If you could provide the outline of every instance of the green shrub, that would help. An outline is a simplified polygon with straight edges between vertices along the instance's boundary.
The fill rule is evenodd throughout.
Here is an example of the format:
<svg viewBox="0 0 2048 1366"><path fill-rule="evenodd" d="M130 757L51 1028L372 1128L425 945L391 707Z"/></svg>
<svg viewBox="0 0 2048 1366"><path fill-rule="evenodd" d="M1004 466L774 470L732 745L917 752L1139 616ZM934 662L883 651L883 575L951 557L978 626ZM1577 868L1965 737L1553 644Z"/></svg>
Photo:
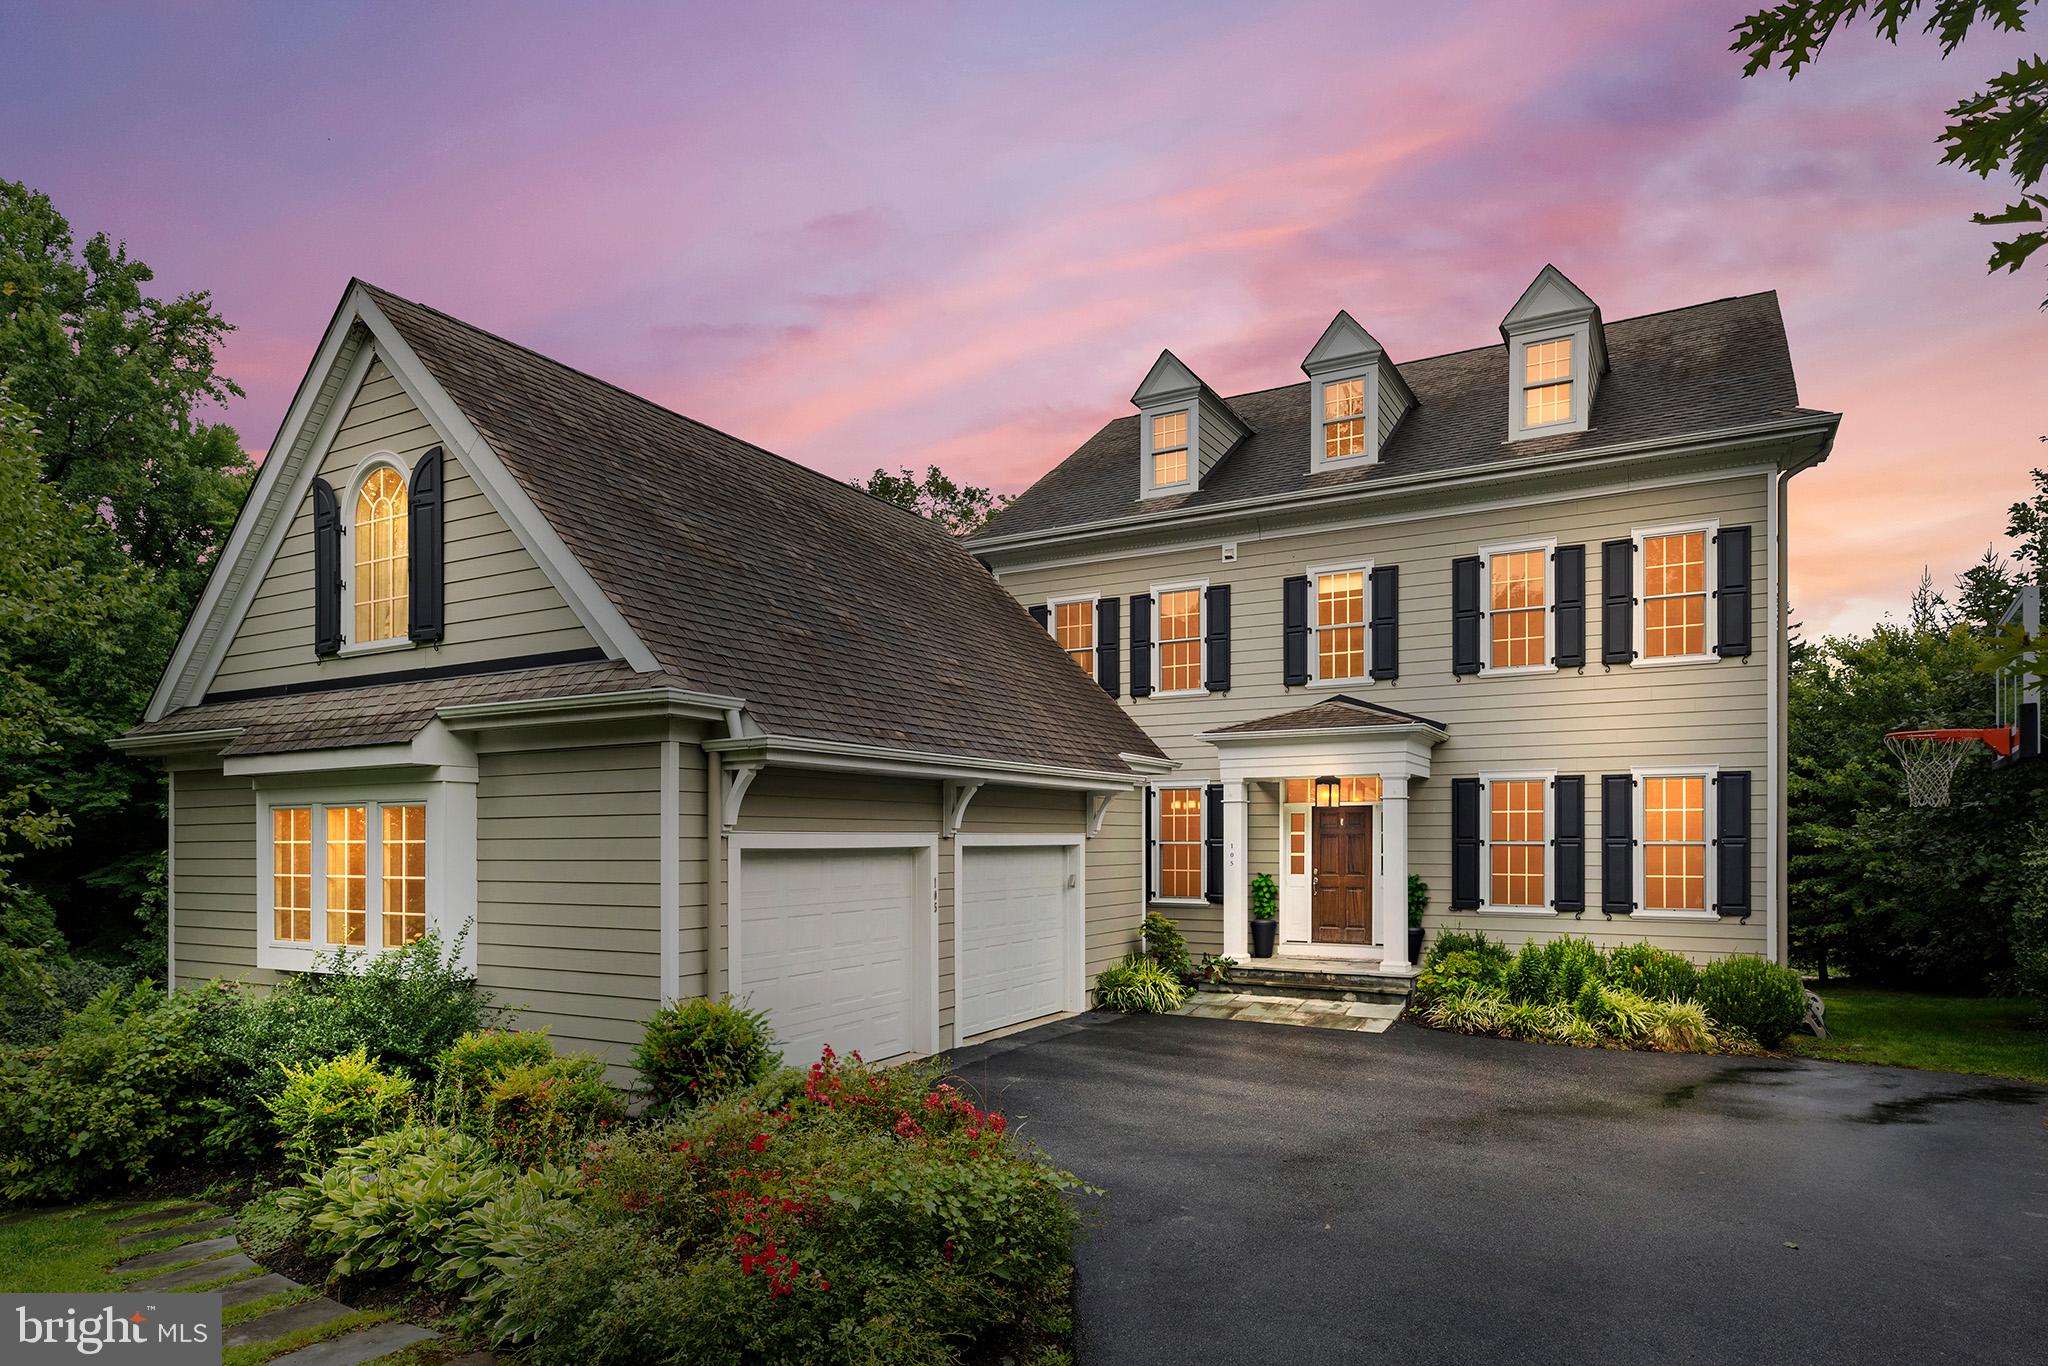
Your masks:
<svg viewBox="0 0 2048 1366"><path fill-rule="evenodd" d="M1607 981L1654 999L1694 1000L1698 987L1698 970L1687 956L1646 943L1631 943L1615 947L1607 954Z"/></svg>
<svg viewBox="0 0 2048 1366"><path fill-rule="evenodd" d="M1601 982L1605 976L1605 960L1600 950L1587 940L1564 935L1540 944L1534 941L1526 942L1507 972L1507 992L1515 1003L1569 1005L1577 1000L1588 982Z"/></svg>
<svg viewBox="0 0 2048 1366"><path fill-rule="evenodd" d="M446 1292L480 1276L489 1251L477 1226L485 1222L481 1212L504 1200L538 1203L573 1200L579 1188L574 1169L543 1167L517 1175L496 1161L488 1144L459 1130L415 1124L383 1134L340 1152L334 1164L278 1200L281 1216L301 1221L305 1246L313 1256L332 1260L332 1277L394 1275Z"/></svg>
<svg viewBox="0 0 2048 1366"><path fill-rule="evenodd" d="M1434 1000L1425 1008L1424 1017L1433 1026L1455 1032L1475 1034L1491 1034L1499 1030L1509 1004L1503 995L1473 991L1448 994Z"/></svg>
<svg viewBox="0 0 2048 1366"><path fill-rule="evenodd" d="M1711 1046L1713 1039L1708 1012L1699 1002L1650 1001L1651 1018L1644 1037L1655 1048L1670 1051L1700 1051Z"/></svg>
<svg viewBox="0 0 2048 1366"><path fill-rule="evenodd" d="M2016 985L2021 993L2048 1004L2048 848L2043 848L2038 846L2022 855L2018 892L2014 898L2012 947Z"/></svg>
<svg viewBox="0 0 2048 1366"><path fill-rule="evenodd" d="M1551 963L1541 946L1533 941L1525 942L1508 969L1506 981L1507 993L1511 1001L1521 1004L1543 1003L1549 999L1551 987Z"/></svg>
<svg viewBox="0 0 2048 1366"><path fill-rule="evenodd" d="M1152 958L1139 954L1132 954L1099 974L1097 984L1098 1001L1102 1006L1126 1013L1171 1013L1185 1002L1188 992L1178 976L1171 973Z"/></svg>
<svg viewBox="0 0 2048 1366"><path fill-rule="evenodd" d="M1156 911L1148 911L1141 926L1147 955L1165 971L1178 978L1184 978L1192 973L1192 965L1184 938L1171 919Z"/></svg>
<svg viewBox="0 0 2048 1366"><path fill-rule="evenodd" d="M590 1056L561 1056L541 1062L512 1065L490 1080L480 1106L484 1135L501 1157L521 1167L572 1160L599 1131L624 1117L622 1099L605 1083L603 1063Z"/></svg>
<svg viewBox="0 0 2048 1366"><path fill-rule="evenodd" d="M516 1066L545 1064L556 1056L546 1030L534 1032L491 1029L465 1032L436 1058L434 1083L437 1104L457 1111L474 1107L496 1079Z"/></svg>
<svg viewBox="0 0 2048 1366"><path fill-rule="evenodd" d="M1430 888L1418 875L1410 874L1407 885L1408 924L1411 929L1422 927L1426 913Z"/></svg>
<svg viewBox="0 0 2048 1366"><path fill-rule="evenodd" d="M1452 953L1470 952L1497 964L1504 973L1515 957L1503 945L1493 940L1483 931L1444 931L1431 941L1424 955L1424 966L1431 966Z"/></svg>
<svg viewBox="0 0 2048 1366"><path fill-rule="evenodd" d="M1252 921L1274 920L1278 914L1278 889L1276 879L1270 873L1259 873L1251 879L1249 891L1249 914Z"/></svg>
<svg viewBox="0 0 2048 1366"><path fill-rule="evenodd" d="M81 959L61 962L47 970L36 984L20 983L15 990L0 992L0 1045L37 1046L52 1043L62 1037L67 1017L83 1009L89 1002L110 987L126 989L136 982L133 970Z"/></svg>
<svg viewBox="0 0 2048 1366"><path fill-rule="evenodd" d="M536 1249L513 1271L490 1335L533 1366L618 1366L649 1361L874 1363L1026 1360L1033 1347L1071 1332L1066 1302L1075 1214L1062 1195L1074 1182L1016 1144L1001 1120L943 1082L939 1063L879 1070L828 1054L805 1072L788 1071L666 1125L610 1139L585 1165L586 1202L572 1230Z"/></svg>
<svg viewBox="0 0 2048 1366"><path fill-rule="evenodd" d="M1588 988L1594 995L1589 1009L1583 1000L1578 1013L1616 1041L1632 1045L1644 1040L1659 1017L1658 1002L1630 988L1617 986Z"/></svg>
<svg viewBox="0 0 2048 1366"><path fill-rule="evenodd" d="M1807 1007L1803 986L1797 974L1784 965L1769 963L1757 956L1743 955L1719 959L1699 971L1698 1000L1712 1021L1741 1028L1765 1048L1775 1047L1804 1020Z"/></svg>
<svg viewBox="0 0 2048 1366"><path fill-rule="evenodd" d="M1453 994L1474 991L1498 995L1505 986L1506 971L1499 957L1468 949L1459 949L1438 958L1418 976L1415 991L1425 1003Z"/></svg>
<svg viewBox="0 0 2048 1366"><path fill-rule="evenodd" d="M359 1049L308 1069L285 1065L285 1084L277 1094L263 1101L277 1128L286 1157L304 1173L325 1169L339 1150L401 1126L410 1115L414 1087L409 1077L384 1071L369 1060L364 1049Z"/></svg>
<svg viewBox="0 0 2048 1366"><path fill-rule="evenodd" d="M728 999L691 998L662 1008L649 1020L634 1059L650 1101L647 1114L656 1118L674 1116L752 1084L773 1072L780 1057L765 1015Z"/></svg>
<svg viewBox="0 0 2048 1366"><path fill-rule="evenodd" d="M207 1003L196 997L168 997L147 984L127 990L108 988L67 1020L62 1038L45 1048L0 1050L0 1200L27 1202L66 1201L104 1189L139 1183L203 1153L212 1113L207 1097L216 1077L203 1045Z"/></svg>

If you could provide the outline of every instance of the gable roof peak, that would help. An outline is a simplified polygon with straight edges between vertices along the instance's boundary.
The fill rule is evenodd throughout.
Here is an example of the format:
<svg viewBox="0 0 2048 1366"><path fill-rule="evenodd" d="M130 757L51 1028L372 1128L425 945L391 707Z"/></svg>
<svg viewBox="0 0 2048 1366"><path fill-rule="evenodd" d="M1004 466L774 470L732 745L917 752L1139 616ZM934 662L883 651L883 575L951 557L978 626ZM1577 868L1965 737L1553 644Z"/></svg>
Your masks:
<svg viewBox="0 0 2048 1366"><path fill-rule="evenodd" d="M1206 387L1201 379L1169 349L1162 349L1143 381L1131 397L1132 405L1142 408L1161 402L1183 399L1200 392Z"/></svg>
<svg viewBox="0 0 2048 1366"><path fill-rule="evenodd" d="M1385 357L1385 348L1345 310L1340 309L1301 363L1302 371L1311 375L1339 366L1380 360Z"/></svg>
<svg viewBox="0 0 2048 1366"><path fill-rule="evenodd" d="M1598 326L1601 312L1595 301L1552 264L1546 263L1501 321L1500 330L1504 340L1515 330L1562 321L1576 321L1589 318Z"/></svg>

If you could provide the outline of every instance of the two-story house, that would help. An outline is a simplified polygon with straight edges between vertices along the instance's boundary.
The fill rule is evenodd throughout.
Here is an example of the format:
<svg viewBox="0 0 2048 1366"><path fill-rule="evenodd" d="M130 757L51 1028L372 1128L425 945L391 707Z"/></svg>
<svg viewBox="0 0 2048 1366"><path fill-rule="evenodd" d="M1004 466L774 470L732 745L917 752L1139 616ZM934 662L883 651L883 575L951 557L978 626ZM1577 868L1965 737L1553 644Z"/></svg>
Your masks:
<svg viewBox="0 0 2048 1366"><path fill-rule="evenodd" d="M1785 518L1790 477L1828 456L1840 417L1800 405L1776 296L1759 293L1613 322L1561 272L1547 266L1505 314L1497 345L1400 362L1343 311L1306 352L1303 382L1224 398L1165 351L1131 397L1137 413L1110 422L975 537L969 545L1087 675L1180 764L1144 792L1142 867L1147 902L1180 923L1193 949L1246 957L1251 879L1276 879L1281 956L1406 968L1411 878L1427 885L1427 928L1480 928L1509 943L1570 933L1607 943L1645 939L1704 958L1744 951L1785 959Z"/></svg>

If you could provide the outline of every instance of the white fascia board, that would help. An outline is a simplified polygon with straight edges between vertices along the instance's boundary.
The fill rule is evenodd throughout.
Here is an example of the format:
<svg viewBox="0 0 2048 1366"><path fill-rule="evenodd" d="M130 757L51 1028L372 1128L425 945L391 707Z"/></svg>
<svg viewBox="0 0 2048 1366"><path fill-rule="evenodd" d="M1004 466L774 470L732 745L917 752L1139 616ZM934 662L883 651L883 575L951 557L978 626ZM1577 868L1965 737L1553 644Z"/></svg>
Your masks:
<svg viewBox="0 0 2048 1366"><path fill-rule="evenodd" d="M431 374L359 283L351 292L351 305L369 330L393 375L456 453L465 468L609 657L624 659L640 672L655 672L660 667L653 654L598 585L516 479Z"/></svg>
<svg viewBox="0 0 2048 1366"><path fill-rule="evenodd" d="M436 781L476 781L476 757L474 746L438 721L431 721L408 742L291 751L230 757L223 764L225 775L258 778L303 777L369 770L410 769L432 771Z"/></svg>
<svg viewBox="0 0 2048 1366"><path fill-rule="evenodd" d="M438 709L437 716L454 730L469 731L501 726L548 724L575 724L587 721L661 716L727 723L731 714L746 707L743 699L674 688L648 688L606 693L583 694L537 699L521 699L449 705Z"/></svg>
<svg viewBox="0 0 2048 1366"><path fill-rule="evenodd" d="M1562 455L1532 456L1493 462L1464 472L1382 477L1361 488L1310 489L1238 500L1202 508L1115 517L1098 521L964 543L970 554L982 556L1091 537L1118 530L1156 530L1239 518L1248 514L1304 506L1365 502L1394 492L1451 491L1522 474L1561 473L1600 468L1653 456L1661 460L1695 455L1734 454L1750 448L1811 435L1830 447L1842 415L1828 413L1742 425L1684 440L1653 438ZM1793 466L1802 469L1818 460L1802 456Z"/></svg>
<svg viewBox="0 0 2048 1366"><path fill-rule="evenodd" d="M210 751L215 753L246 731L244 727L225 727L158 734L136 737L118 736L108 740L109 747L119 752L148 757L164 757L189 751L200 752Z"/></svg>
<svg viewBox="0 0 2048 1366"><path fill-rule="evenodd" d="M1144 785L1144 778L1134 773L1115 773L937 753L891 749L848 742L808 738L767 736L758 738L705 740L701 747L730 763L756 763L776 766L956 780L977 780L1011 785L1082 791L1114 791L1135 789Z"/></svg>
<svg viewBox="0 0 2048 1366"><path fill-rule="evenodd" d="M1433 747L1448 737L1446 731L1418 723L1411 724L1304 728L1300 729L1231 733L1219 731L1198 732L1197 737L1219 747L1256 745L1271 740L1378 736L1397 737L1420 737Z"/></svg>

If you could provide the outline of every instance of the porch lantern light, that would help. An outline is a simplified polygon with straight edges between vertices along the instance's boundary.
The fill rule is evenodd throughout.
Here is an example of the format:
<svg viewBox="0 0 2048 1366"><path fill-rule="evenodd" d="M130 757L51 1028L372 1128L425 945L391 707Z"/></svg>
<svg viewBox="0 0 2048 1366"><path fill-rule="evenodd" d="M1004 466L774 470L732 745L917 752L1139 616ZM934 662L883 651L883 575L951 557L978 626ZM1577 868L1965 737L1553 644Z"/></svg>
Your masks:
<svg viewBox="0 0 2048 1366"><path fill-rule="evenodd" d="M1317 807L1334 807L1340 805L1341 795L1341 779L1336 776L1320 776L1315 780L1314 801Z"/></svg>

